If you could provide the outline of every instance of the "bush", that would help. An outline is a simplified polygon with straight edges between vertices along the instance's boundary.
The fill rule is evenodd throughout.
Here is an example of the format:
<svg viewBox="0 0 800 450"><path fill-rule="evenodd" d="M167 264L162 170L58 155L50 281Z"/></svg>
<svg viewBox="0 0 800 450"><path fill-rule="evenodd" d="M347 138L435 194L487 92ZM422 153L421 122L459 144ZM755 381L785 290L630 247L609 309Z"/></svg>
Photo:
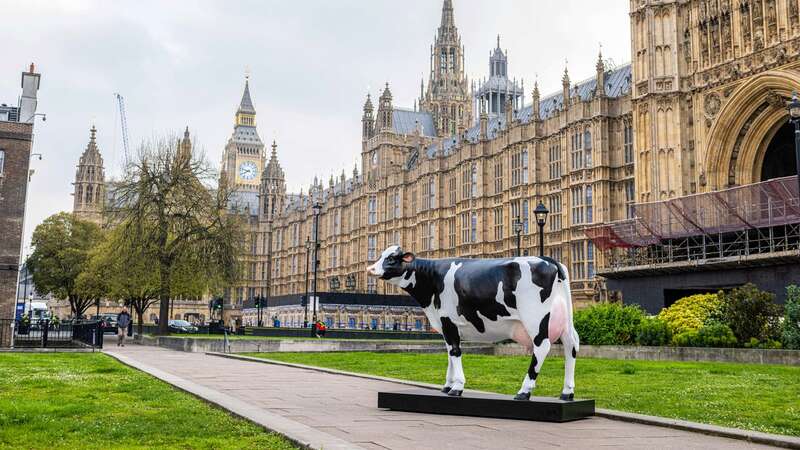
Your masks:
<svg viewBox="0 0 800 450"><path fill-rule="evenodd" d="M782 336L784 347L791 349L800 349L800 287L794 285L787 287L787 298L785 308L785 314L782 329Z"/></svg>
<svg viewBox="0 0 800 450"><path fill-rule="evenodd" d="M637 306L623 306L618 304L604 303L586 309L575 311L574 316L574 324L583 344L592 345L629 345L635 342L640 323L644 317L644 312Z"/></svg>
<svg viewBox="0 0 800 450"><path fill-rule="evenodd" d="M732 330L739 342L749 342L752 337L760 341L778 338L780 333L781 306L774 302L775 294L759 290L755 285L749 283L741 287L727 292L720 292L719 296L722 303L721 307L723 320Z"/></svg>
<svg viewBox="0 0 800 450"><path fill-rule="evenodd" d="M781 349L783 345L779 341L768 339L762 342L755 338L751 338L750 341L744 344L745 348L770 349Z"/></svg>
<svg viewBox="0 0 800 450"><path fill-rule="evenodd" d="M674 336L672 341L674 346L685 347L713 347L717 348L734 347L737 345L737 341L730 327L724 324L718 323L713 323L702 327L698 330L688 330Z"/></svg>
<svg viewBox="0 0 800 450"><path fill-rule="evenodd" d="M659 313L658 318L666 322L671 332L676 335L688 331L696 331L703 327L710 317L715 317L720 307L720 301L717 294L697 294L690 296L681 298L668 308L664 309Z"/></svg>
<svg viewBox="0 0 800 450"><path fill-rule="evenodd" d="M660 346L667 345L673 336L666 322L656 317L651 317L642 319L637 335L637 342L639 345L650 346Z"/></svg>

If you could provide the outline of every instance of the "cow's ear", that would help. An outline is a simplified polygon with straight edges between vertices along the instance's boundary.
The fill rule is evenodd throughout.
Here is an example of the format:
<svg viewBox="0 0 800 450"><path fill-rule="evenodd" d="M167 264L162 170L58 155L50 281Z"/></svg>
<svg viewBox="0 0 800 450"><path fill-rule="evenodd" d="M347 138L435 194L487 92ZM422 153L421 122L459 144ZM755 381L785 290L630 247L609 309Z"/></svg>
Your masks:
<svg viewBox="0 0 800 450"><path fill-rule="evenodd" d="M413 262L415 259L415 255L412 253L408 252L404 254L402 258L404 262L409 263Z"/></svg>

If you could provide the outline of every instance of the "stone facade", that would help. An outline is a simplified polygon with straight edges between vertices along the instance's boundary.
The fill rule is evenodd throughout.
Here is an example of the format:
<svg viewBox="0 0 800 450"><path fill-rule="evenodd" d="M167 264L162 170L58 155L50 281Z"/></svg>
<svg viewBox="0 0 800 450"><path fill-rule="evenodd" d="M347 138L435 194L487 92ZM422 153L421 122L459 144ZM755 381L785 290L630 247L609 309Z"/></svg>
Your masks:
<svg viewBox="0 0 800 450"><path fill-rule="evenodd" d="M33 134L33 125L40 74L35 73L33 63L30 70L22 73L22 82L23 94L18 108L6 108L0 119L0 319L13 319L15 315L17 286L28 185ZM0 347L9 344L10 333L0 331Z"/></svg>

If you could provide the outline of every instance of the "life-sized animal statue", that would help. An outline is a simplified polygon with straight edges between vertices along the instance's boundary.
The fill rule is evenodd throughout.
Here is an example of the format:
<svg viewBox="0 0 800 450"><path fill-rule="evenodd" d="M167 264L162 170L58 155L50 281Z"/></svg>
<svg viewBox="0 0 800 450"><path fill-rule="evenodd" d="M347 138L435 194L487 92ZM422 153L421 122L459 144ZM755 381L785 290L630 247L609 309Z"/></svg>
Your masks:
<svg viewBox="0 0 800 450"><path fill-rule="evenodd" d="M526 257L481 260L460 258L428 260L418 258L395 245L386 249L377 261L366 269L369 275L378 277L403 289L418 301L433 328L443 335L449 356L445 384L442 391L451 396L461 396L466 382L461 360L461 342L465 340L481 342L497 342L512 339L532 351L532 361L515 400L529 400L538 375L552 343L560 339L564 347L565 367L564 385L560 398L565 401L574 399L574 368L579 345L579 337L573 325L571 294L566 267L550 258Z"/></svg>

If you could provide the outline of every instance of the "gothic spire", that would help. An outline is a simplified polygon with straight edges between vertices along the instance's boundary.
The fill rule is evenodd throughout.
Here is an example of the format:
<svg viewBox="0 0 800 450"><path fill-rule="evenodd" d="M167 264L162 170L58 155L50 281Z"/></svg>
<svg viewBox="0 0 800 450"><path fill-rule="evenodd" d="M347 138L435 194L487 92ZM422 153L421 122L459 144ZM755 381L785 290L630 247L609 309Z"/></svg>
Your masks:
<svg viewBox="0 0 800 450"><path fill-rule="evenodd" d="M441 26L442 28L446 28L455 27L454 13L453 10L452 0L444 0L442 11Z"/></svg>
<svg viewBox="0 0 800 450"><path fill-rule="evenodd" d="M244 90L238 111L238 113L252 114L256 113L251 97L249 89L249 77L246 77L246 81Z"/></svg>

